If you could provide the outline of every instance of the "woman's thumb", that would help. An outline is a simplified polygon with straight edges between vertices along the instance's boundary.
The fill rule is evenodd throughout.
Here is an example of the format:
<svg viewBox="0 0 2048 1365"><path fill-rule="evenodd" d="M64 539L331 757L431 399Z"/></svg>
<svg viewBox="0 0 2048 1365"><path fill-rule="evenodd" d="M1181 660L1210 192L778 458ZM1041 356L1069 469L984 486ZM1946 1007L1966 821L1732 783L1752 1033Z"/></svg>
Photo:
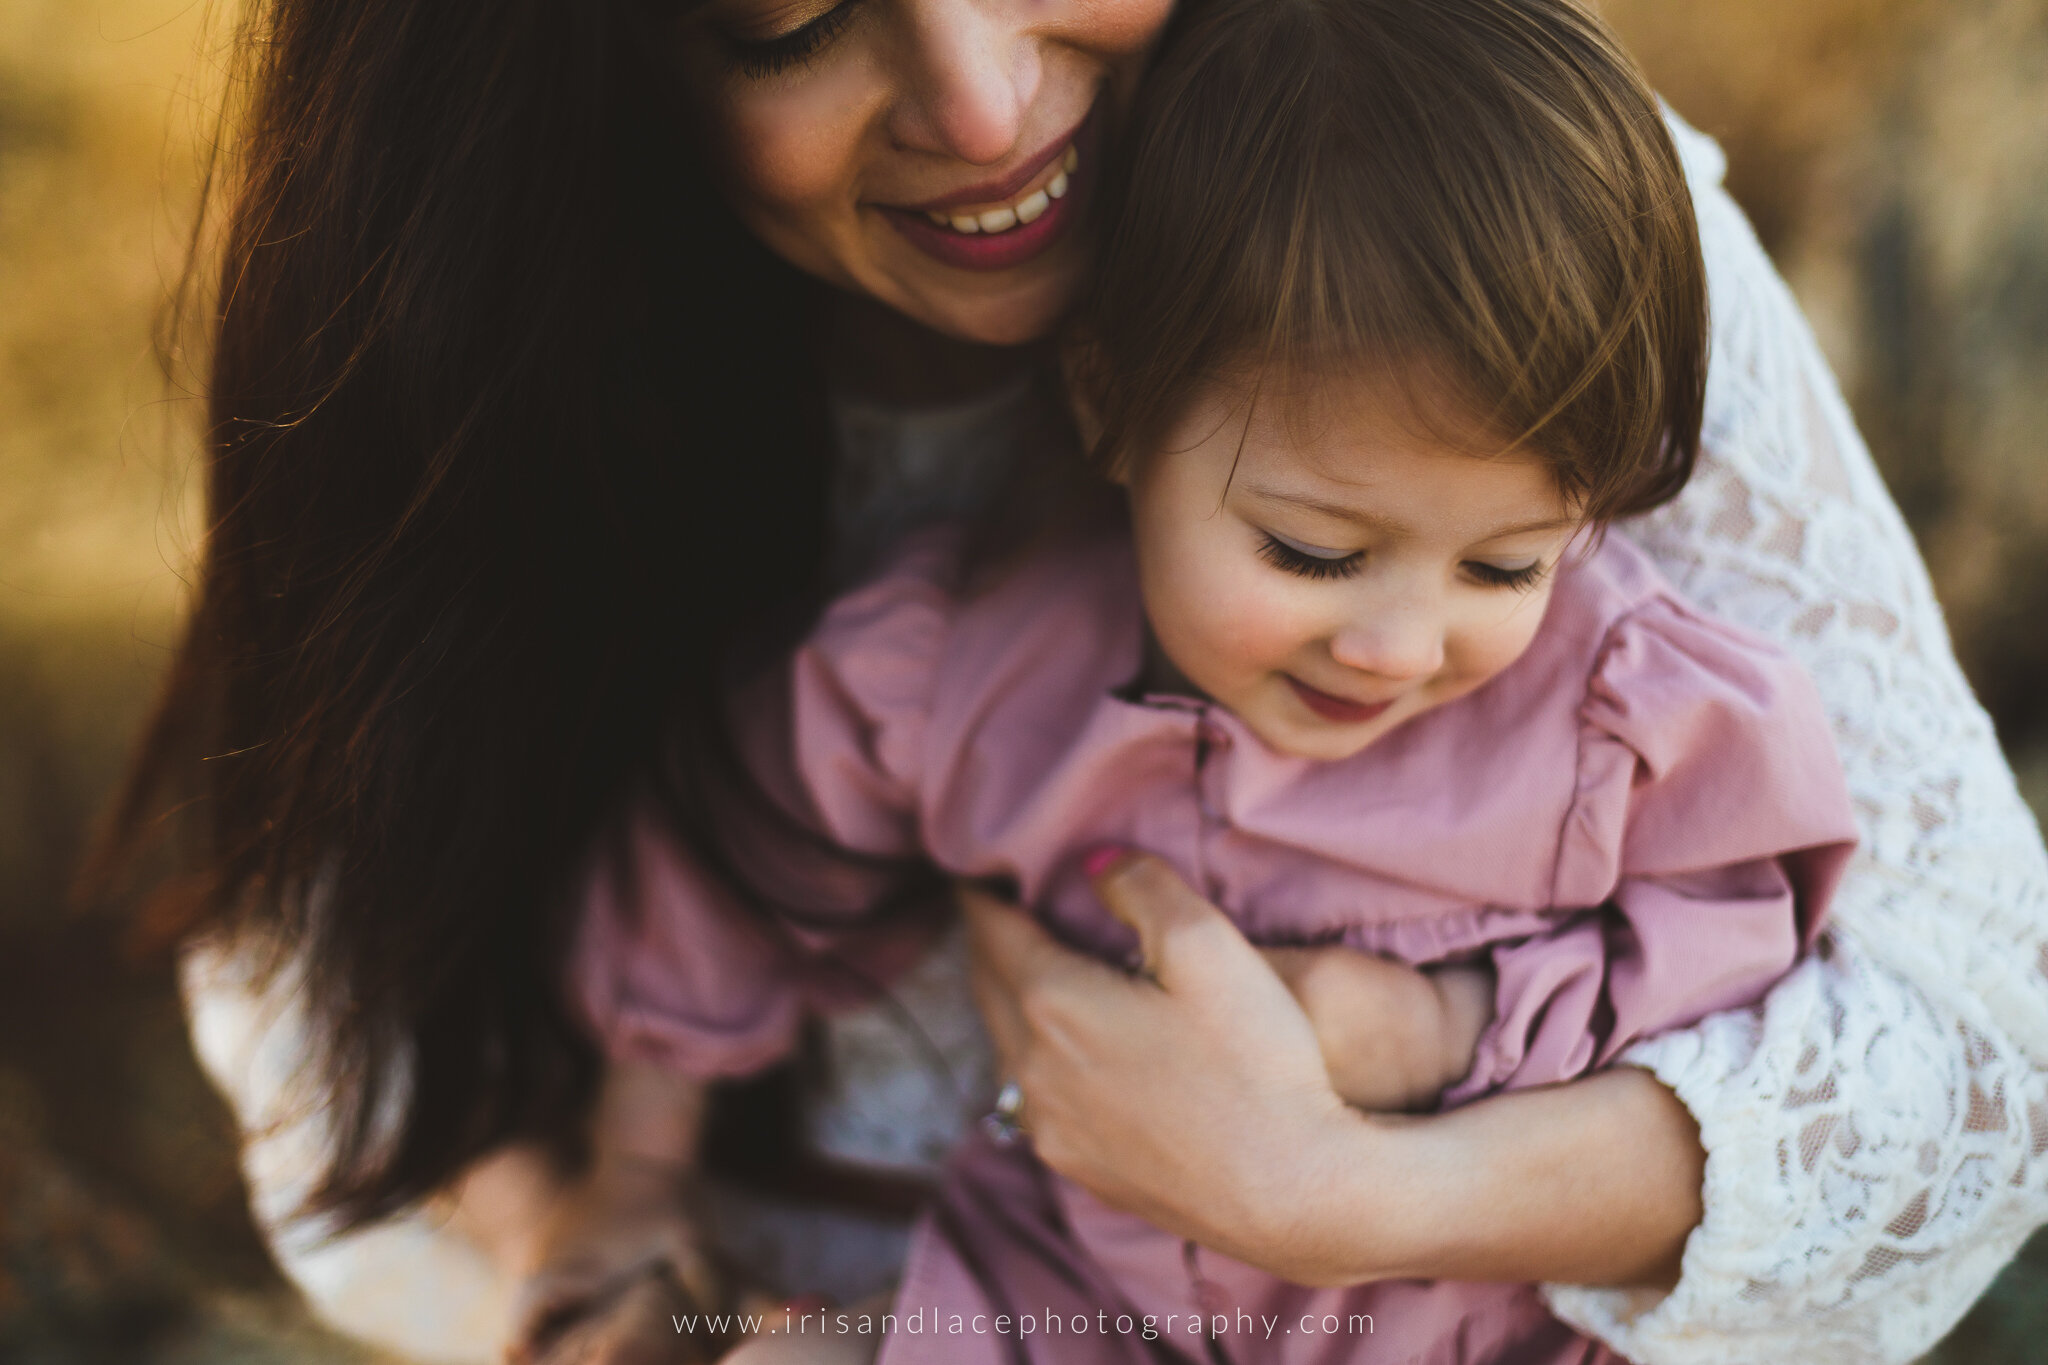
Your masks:
<svg viewBox="0 0 2048 1365"><path fill-rule="evenodd" d="M1235 946L1249 947L1221 911L1197 894L1175 870L1156 856L1118 847L1106 847L1092 852L1083 864L1103 905L1138 935L1144 970L1162 985L1172 988L1177 981L1199 972L1212 953Z"/></svg>

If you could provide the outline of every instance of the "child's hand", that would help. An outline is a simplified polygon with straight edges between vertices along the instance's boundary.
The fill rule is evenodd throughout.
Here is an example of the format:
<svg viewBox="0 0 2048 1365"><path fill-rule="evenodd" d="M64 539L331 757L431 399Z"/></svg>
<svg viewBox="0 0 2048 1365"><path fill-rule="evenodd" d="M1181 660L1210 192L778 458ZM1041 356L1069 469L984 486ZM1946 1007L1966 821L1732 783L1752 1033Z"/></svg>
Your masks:
<svg viewBox="0 0 2048 1365"><path fill-rule="evenodd" d="M517 1343L507 1352L508 1365L693 1365L718 1359L724 1343L702 1335L679 1331L675 1325L700 1311L695 1299L666 1274L652 1270L618 1285L603 1300L579 1306L576 1316L531 1343Z"/></svg>
<svg viewBox="0 0 2048 1365"><path fill-rule="evenodd" d="M669 1319L719 1309L724 1294L704 1252L685 1195L683 1167L631 1158L605 1159L559 1194L538 1239L535 1267L519 1288L509 1362L516 1365L610 1365L715 1359L718 1345L679 1333Z"/></svg>
<svg viewBox="0 0 2048 1365"><path fill-rule="evenodd" d="M539 1218L540 1232L522 1256L525 1266L507 1358L514 1365L637 1365L644 1361L714 1360L724 1344L681 1332L669 1319L724 1308L725 1291L703 1248L689 1196L705 1103L705 1085L648 1063L618 1062L608 1066L591 1132L592 1160L586 1172L556 1189Z"/></svg>
<svg viewBox="0 0 2048 1365"><path fill-rule="evenodd" d="M1484 963L1420 970L1392 960L1339 946L1261 951L1298 1001L1313 1025L1334 1089L1347 1103L1369 1111L1423 1110L1433 1107L1443 1090L1469 1073L1479 1037L1493 1015L1493 974Z"/></svg>

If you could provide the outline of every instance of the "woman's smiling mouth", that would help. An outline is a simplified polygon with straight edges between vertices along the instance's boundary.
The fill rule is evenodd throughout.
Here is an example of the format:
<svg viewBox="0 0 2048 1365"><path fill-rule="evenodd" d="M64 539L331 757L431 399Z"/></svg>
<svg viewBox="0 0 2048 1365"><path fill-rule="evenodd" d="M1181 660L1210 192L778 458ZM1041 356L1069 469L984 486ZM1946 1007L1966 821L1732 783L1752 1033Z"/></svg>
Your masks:
<svg viewBox="0 0 2048 1365"><path fill-rule="evenodd" d="M1003 233L1021 224L1029 225L1049 210L1052 201L1065 198L1070 188L1070 175L1079 168L1078 153L1070 141L1047 179L1043 167L1031 177L1031 182L1043 179L1044 183L1013 197L1010 202L998 202L992 207L975 209L971 198L956 208L925 208L924 212L933 225L966 235ZM953 202L960 203L962 196L951 196Z"/></svg>
<svg viewBox="0 0 2048 1365"><path fill-rule="evenodd" d="M1057 240L1079 210L1078 173L1085 160L1081 145L1094 125L1092 112L1075 130L1004 181L972 187L921 204L876 206L904 238L927 255L949 265L982 272L1006 269L1037 256Z"/></svg>

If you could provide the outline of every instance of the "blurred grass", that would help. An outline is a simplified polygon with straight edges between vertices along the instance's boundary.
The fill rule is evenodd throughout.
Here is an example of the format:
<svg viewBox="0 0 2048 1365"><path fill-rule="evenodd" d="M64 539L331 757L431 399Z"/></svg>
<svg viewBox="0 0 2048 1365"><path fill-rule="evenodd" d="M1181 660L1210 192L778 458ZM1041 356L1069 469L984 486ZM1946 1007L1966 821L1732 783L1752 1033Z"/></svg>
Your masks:
<svg viewBox="0 0 2048 1365"><path fill-rule="evenodd" d="M111 787L175 636L199 510L187 470L197 415L157 367L151 333L180 269L215 92L206 5L152 0L0 0L0 1359L32 1365L367 1361L370 1357L317 1328L270 1263L248 1219L234 1157L234 1127L192 1060L168 967L127 956L116 924L62 911L65 881L91 817Z"/></svg>
<svg viewBox="0 0 2048 1365"><path fill-rule="evenodd" d="M228 1119L193 1065L167 970L124 955L116 924L61 913L63 880L169 654L201 514L189 468L197 405L158 370L150 335L181 266L232 6L197 0L0 0L0 1358L30 1365L368 1361L312 1324L268 1262L244 1210ZM2047 633L2030 613L2048 590L2048 480L2041 479L2038 350L2048 344L2048 229L2048 44L2041 0L1717 0L1713 6L1610 0L1606 6L1675 104L1729 147L1733 186L1802 295L1932 560L1974 679L1992 701L2038 813L2048 809ZM1945 1365L2009 1365L2043 1359L2048 1321L2048 1241L2037 1241L1933 1358Z"/></svg>

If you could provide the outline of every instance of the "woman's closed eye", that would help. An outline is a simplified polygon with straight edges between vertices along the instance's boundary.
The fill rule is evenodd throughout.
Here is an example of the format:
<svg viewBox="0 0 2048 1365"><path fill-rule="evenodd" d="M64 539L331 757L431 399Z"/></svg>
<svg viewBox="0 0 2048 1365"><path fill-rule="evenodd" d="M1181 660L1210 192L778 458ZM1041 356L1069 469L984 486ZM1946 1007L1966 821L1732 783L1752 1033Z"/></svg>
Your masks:
<svg viewBox="0 0 2048 1365"><path fill-rule="evenodd" d="M839 0L816 10L810 18L796 27L775 34L759 34L726 29L722 35L735 65L747 76L761 80L779 74L804 63L842 34L853 19L864 0Z"/></svg>
<svg viewBox="0 0 2048 1365"><path fill-rule="evenodd" d="M1343 552L1293 541L1271 532L1261 532L1262 541L1259 553L1268 563L1285 572L1309 579L1349 578L1357 573L1365 558L1363 551Z"/></svg>

